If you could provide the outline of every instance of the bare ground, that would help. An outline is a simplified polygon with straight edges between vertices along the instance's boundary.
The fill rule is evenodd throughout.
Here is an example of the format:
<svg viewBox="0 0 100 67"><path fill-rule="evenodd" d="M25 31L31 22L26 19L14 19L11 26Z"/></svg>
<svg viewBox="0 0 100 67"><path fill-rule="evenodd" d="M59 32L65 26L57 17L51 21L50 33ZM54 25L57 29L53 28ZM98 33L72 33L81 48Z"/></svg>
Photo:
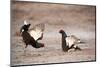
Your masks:
<svg viewBox="0 0 100 67"><path fill-rule="evenodd" d="M71 62L89 61L94 61L96 60L95 51L95 22L95 6L88 6L72 5L54 4L38 3L34 3L28 2L30 3L22 2L13 2L11 8L12 12L11 17L11 53L11 61L12 65L16 65L37 64L54 63ZM42 42L45 44L45 47L37 49L34 48L29 45L28 48L25 49L25 46L22 40L22 37L18 35L19 33L20 28L23 24L24 19L25 20L27 20L32 24L31 28L32 27L36 24L43 23L45 23L45 28L43 40L39 41ZM82 48L82 51L74 51L73 49L68 52L63 52L61 48L61 34L58 33L60 29L64 29L66 31L67 35L72 35L72 34L76 36L82 40L80 41L84 41L86 43L82 44L79 44L79 47Z"/></svg>

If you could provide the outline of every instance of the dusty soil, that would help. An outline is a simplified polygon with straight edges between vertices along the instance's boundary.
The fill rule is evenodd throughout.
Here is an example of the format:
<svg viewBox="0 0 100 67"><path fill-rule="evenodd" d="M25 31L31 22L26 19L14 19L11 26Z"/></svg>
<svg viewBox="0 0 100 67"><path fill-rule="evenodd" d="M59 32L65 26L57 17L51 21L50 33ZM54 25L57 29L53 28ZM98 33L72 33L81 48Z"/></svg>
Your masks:
<svg viewBox="0 0 100 67"><path fill-rule="evenodd" d="M53 4L43 3L19 2L13 2L11 6L11 64L14 65L38 64L53 63L68 62L72 62L89 61L95 61L95 44L95 23L95 6L85 6L75 5ZM41 23L45 23L45 27L44 36L41 42L45 44L45 47L37 49L33 48L34 47L28 46L25 50L25 45L23 41L22 42L22 38L19 34L20 27L23 25L23 21L26 20L33 25L30 27L32 27L37 24ZM74 51L73 49L68 52L63 52L61 48L61 34L59 34L59 30L62 29L63 29L66 31L67 35L74 35L81 39L81 41L86 42L83 44L79 44L79 47L82 48L82 51Z"/></svg>

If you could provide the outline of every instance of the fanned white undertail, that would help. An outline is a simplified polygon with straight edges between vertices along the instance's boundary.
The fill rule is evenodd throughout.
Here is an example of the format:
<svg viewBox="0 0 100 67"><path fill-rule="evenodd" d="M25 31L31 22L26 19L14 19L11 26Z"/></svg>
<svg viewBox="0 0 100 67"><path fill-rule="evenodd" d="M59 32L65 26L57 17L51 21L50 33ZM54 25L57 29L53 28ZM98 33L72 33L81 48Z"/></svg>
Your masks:
<svg viewBox="0 0 100 67"><path fill-rule="evenodd" d="M31 29L29 31L30 35L37 41L37 40L41 40L43 37L43 33L45 26L45 24L41 23L36 25Z"/></svg>
<svg viewBox="0 0 100 67"><path fill-rule="evenodd" d="M66 38L66 42L70 48L73 44L77 44L80 43L80 39L79 39L75 36L73 35L68 36Z"/></svg>

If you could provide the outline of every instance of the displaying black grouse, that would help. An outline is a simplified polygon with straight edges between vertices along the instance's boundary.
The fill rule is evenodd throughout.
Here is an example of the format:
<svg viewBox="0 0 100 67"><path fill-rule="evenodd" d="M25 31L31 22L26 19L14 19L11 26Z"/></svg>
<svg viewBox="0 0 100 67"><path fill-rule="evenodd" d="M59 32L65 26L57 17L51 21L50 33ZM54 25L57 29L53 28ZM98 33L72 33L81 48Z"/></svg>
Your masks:
<svg viewBox="0 0 100 67"><path fill-rule="evenodd" d="M76 50L81 50L77 45L82 42L79 40L81 39L79 39L75 36L74 35L68 36L66 34L64 31L65 30L61 30L58 32L62 34L62 50L64 51L68 51L70 49L74 48Z"/></svg>
<svg viewBox="0 0 100 67"><path fill-rule="evenodd" d="M26 46L25 46L25 49L28 45L31 45L32 47L34 47L34 48L40 48L40 47L44 47L44 44L43 43L39 43L38 40L41 40L43 38L43 32L39 31L39 29L36 30L36 29L31 29L30 31L29 28L31 24L27 24L27 22L26 21L24 21L24 25L21 27L20 32L21 32L21 35ZM39 34L40 32L41 34ZM36 34L36 37L35 37ZM38 32L37 31L38 30ZM33 31L35 31L33 32ZM40 35L38 36L38 35ZM35 33L35 34L34 34ZM38 34L37 33L38 33Z"/></svg>

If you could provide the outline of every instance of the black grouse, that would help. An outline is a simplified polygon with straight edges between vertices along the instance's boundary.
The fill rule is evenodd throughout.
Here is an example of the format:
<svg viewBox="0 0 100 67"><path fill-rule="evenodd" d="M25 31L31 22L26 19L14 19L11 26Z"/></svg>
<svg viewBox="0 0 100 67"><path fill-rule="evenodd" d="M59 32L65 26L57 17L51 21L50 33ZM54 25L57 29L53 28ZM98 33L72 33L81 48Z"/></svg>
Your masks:
<svg viewBox="0 0 100 67"><path fill-rule="evenodd" d="M37 38L37 40L35 40L35 38L31 36L30 31L29 33L29 28L31 24L27 24L25 20L24 22L24 25L22 26L20 30L21 34L21 35L26 46L25 45L25 49L28 45L30 45L35 48L45 47L44 46L44 44L42 43L40 43L37 41L43 38L43 34L42 32L41 37Z"/></svg>
<svg viewBox="0 0 100 67"><path fill-rule="evenodd" d="M64 30L61 30L58 32L62 34L62 50L66 52L67 51L70 49L74 48L76 50L81 50L81 48L80 48L76 45L82 42L80 42L80 38L79 40L76 36L73 35L69 36L68 37Z"/></svg>

